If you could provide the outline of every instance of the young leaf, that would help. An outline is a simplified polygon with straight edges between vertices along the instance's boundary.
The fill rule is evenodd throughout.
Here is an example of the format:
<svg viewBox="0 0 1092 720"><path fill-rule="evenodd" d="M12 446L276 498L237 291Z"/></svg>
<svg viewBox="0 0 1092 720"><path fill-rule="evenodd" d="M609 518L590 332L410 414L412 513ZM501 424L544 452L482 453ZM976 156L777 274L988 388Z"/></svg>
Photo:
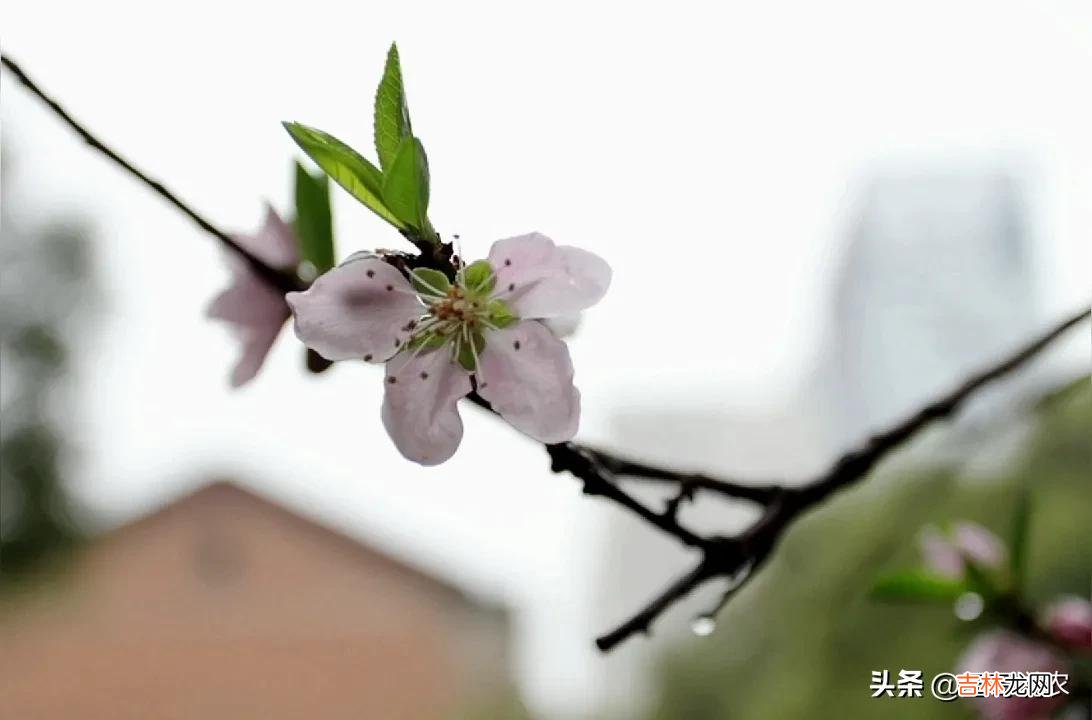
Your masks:
<svg viewBox="0 0 1092 720"><path fill-rule="evenodd" d="M384 72L376 92L374 111L374 141L381 167L386 173L393 163L403 138L411 136L412 132L401 73L399 56L396 44L392 43L387 56Z"/></svg>
<svg viewBox="0 0 1092 720"><path fill-rule="evenodd" d="M295 229L299 240L301 260L310 262L320 274L333 267L335 263L335 255L330 202L328 176L324 174L312 176L302 165L296 162L296 184L295 188L296 210Z"/></svg>
<svg viewBox="0 0 1092 720"><path fill-rule="evenodd" d="M385 204L402 223L420 232L424 239L435 241L435 233L427 219L427 210L429 199L429 174L426 156L422 145L417 138L411 136L402 139L397 154L383 178L382 195Z"/></svg>
<svg viewBox="0 0 1092 720"><path fill-rule="evenodd" d="M870 594L875 598L889 600L932 600L953 601L968 590L967 585L963 580L949 578L922 571L910 570L882 576L875 581Z"/></svg>
<svg viewBox="0 0 1092 720"><path fill-rule="evenodd" d="M383 178L379 170L354 150L336 138L322 131L294 122L284 122L284 127L304 152L337 183L375 213L400 230L408 227L383 201Z"/></svg>

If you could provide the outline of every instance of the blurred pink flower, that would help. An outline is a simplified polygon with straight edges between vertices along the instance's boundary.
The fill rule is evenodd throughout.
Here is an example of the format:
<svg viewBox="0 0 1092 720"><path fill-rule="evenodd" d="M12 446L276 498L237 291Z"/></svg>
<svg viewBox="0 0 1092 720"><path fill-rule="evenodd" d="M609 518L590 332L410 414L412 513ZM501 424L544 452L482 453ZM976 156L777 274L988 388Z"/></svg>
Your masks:
<svg viewBox="0 0 1092 720"><path fill-rule="evenodd" d="M387 363L382 419L389 435L406 458L424 465L436 465L451 457L461 442L463 427L456 402L473 390L472 377L481 396L514 427L541 442L554 443L571 439L577 431L581 396L573 384L573 369L567 347L540 321L578 312L594 304L606 294L612 270L600 257L574 247L558 246L539 233L496 241L487 258L460 270L453 285L437 271L417 270L408 281L396 268L374 256L355 256L319 278L306 292L288 294L287 300L295 317L295 334L308 346L329 360L359 359Z"/></svg>
<svg viewBox="0 0 1092 720"><path fill-rule="evenodd" d="M1054 672L1069 672L1065 661L1048 646L1007 631L994 631L979 636L967 649L958 664L959 672L997 672L1001 673L1041 671ZM1053 710L1064 702L1068 696L1061 693L1054 697L1021 698L1017 697L1002 698L994 696L974 699L980 717L986 720L1036 720L1048 718Z"/></svg>
<svg viewBox="0 0 1092 720"><path fill-rule="evenodd" d="M213 300L208 309L208 316L228 323L241 342L242 351L230 375L231 387L238 387L248 382L256 376L282 326L290 314L283 292L259 276L248 263L231 252L228 257L232 273L232 283ZM292 228L282 220L271 206L267 206L265 222L256 235L233 234L232 238L241 246L272 268L294 271L299 261L298 244Z"/></svg>
<svg viewBox="0 0 1092 720"><path fill-rule="evenodd" d="M1092 649L1092 602L1084 598L1071 596L1056 602L1047 610L1046 629L1055 639L1064 644L1077 648Z"/></svg>
<svg viewBox="0 0 1092 720"><path fill-rule="evenodd" d="M1007 554L1003 542L988 529L981 525L971 522L960 522L955 524L949 534L945 535L934 528L927 528L920 537L920 544L926 566L939 575L955 579L963 577L966 562L970 561L983 568L1000 568L1005 561Z"/></svg>

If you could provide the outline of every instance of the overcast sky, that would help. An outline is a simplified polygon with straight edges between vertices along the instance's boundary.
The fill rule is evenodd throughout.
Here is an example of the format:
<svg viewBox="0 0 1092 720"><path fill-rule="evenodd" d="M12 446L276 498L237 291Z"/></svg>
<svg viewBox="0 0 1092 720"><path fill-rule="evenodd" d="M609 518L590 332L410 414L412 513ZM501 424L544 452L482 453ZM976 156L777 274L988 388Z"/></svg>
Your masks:
<svg viewBox="0 0 1092 720"><path fill-rule="evenodd" d="M5 12L3 48L85 123L225 229L256 228L265 199L288 211L293 146L279 122L291 118L330 131L371 155L372 94L390 41L399 42L413 123L431 158L433 221L443 233L460 233L467 256L485 256L493 239L535 230L602 255L614 266L614 286L570 344L585 406L581 438L608 443L612 416L627 405L730 405L744 410L775 405L798 386L819 350L832 274L861 181L876 168L988 161L1021 168L1032 192L1032 226L1048 316L1086 302L1092 242L1092 121L1087 74L1092 58L1092 6L1085 2L586 3L262 3L122 3L39 2L15 4ZM30 221L70 212L90 221L107 306L81 357L75 489L104 525L122 522L219 473L231 474L325 521L371 540L488 597L507 599L523 610L522 680L536 708L580 709L592 692L588 579L604 505L583 500L570 478L549 476L544 451L503 424L467 408L464 445L452 462L426 470L401 459L379 422L380 373L349 364L316 379L301 372L300 346L286 332L255 384L230 393L226 378L236 350L225 330L202 319L206 303L229 279L218 246L154 195L85 147L4 76L3 138L19 164L9 178L20 201L15 214ZM396 233L339 190L334 215L340 252L403 245Z"/></svg>

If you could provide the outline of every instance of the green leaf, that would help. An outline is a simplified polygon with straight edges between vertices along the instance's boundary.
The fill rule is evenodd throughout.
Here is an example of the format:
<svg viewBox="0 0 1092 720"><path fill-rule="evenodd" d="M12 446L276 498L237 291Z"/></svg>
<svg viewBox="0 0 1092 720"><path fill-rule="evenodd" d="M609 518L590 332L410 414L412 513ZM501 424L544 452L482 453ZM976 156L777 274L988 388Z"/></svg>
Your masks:
<svg viewBox="0 0 1092 720"><path fill-rule="evenodd" d="M1024 581L1026 573L1027 544L1029 532L1032 507L1030 491L1026 484L1021 486L1018 493L1014 510L1010 540L1009 569L1013 589L1018 595L1024 588Z"/></svg>
<svg viewBox="0 0 1092 720"><path fill-rule="evenodd" d="M383 202L383 177L378 169L353 149L336 138L322 131L294 122L284 122L284 127L304 152L336 182L367 207L401 231L408 226Z"/></svg>
<svg viewBox="0 0 1092 720"><path fill-rule="evenodd" d="M499 328L509 327L520 319L508 306L502 299L492 299L487 306L488 316L488 321L495 326Z"/></svg>
<svg viewBox="0 0 1092 720"><path fill-rule="evenodd" d="M471 342L467 342L460 336L456 344L457 352L457 359L461 366L468 371L473 372L476 370L476 357L480 357L485 347L485 339L481 332L475 331L471 333Z"/></svg>
<svg viewBox="0 0 1092 720"><path fill-rule="evenodd" d="M383 178L382 195L386 205L397 218L406 225L420 232L426 240L435 241L435 234L426 218L429 199L429 174L426 156L422 145L417 138L411 136L402 139L397 154Z"/></svg>
<svg viewBox="0 0 1092 720"><path fill-rule="evenodd" d="M296 209L295 228L299 243L301 260L311 263L320 274L335 266L335 254L329 191L329 177L323 173L313 176L297 161L295 191Z"/></svg>
<svg viewBox="0 0 1092 720"><path fill-rule="evenodd" d="M949 578L920 570L908 570L881 576L874 583L870 594L875 598L885 600L930 600L953 601L968 590L967 584L962 580Z"/></svg>
<svg viewBox="0 0 1092 720"><path fill-rule="evenodd" d="M374 141L381 168L385 171L389 170L397 155L401 141L405 138L412 135L412 131L401 72L399 55L396 44L392 43L387 56L384 71L376 93L374 111Z"/></svg>
<svg viewBox="0 0 1092 720"><path fill-rule="evenodd" d="M463 286L471 293L478 295L489 295L496 286L496 278L493 268L487 260L478 260L463 269L462 274Z"/></svg>
<svg viewBox="0 0 1092 720"><path fill-rule="evenodd" d="M451 285L447 277L440 271L428 268L419 268L413 270L410 275L411 282L415 290L420 294L435 297L443 297L447 295Z"/></svg>

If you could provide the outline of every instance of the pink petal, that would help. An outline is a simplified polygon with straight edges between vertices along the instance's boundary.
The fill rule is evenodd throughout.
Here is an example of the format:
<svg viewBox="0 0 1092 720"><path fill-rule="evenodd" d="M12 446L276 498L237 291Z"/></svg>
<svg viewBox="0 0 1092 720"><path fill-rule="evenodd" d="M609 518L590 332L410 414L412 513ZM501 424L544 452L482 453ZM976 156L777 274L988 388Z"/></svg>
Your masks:
<svg viewBox="0 0 1092 720"><path fill-rule="evenodd" d="M593 305L605 295L611 280L611 269L605 261L591 253L571 246L557 246L547 237L537 232L526 235L500 240L493 244L488 258L497 275L497 296L506 299L517 314L524 319L546 318L575 313Z"/></svg>
<svg viewBox="0 0 1092 720"><path fill-rule="evenodd" d="M408 352L400 353L388 362L385 381L385 395L382 410L382 420L388 433L403 457L423 465L436 465L449 459L459 446L463 433L463 426L456 402L472 390L469 373L452 361L448 350L440 349L414 356Z"/></svg>
<svg viewBox="0 0 1092 720"><path fill-rule="evenodd" d="M231 373L230 380L232 387L239 387L255 377L281 328L290 315L282 296L258 278L252 278L235 284L215 298L208 311L209 316L229 322L241 343L242 352Z"/></svg>
<svg viewBox="0 0 1092 720"><path fill-rule="evenodd" d="M1052 605L1047 614L1047 628L1051 635L1060 642L1076 648L1092 649L1092 602L1080 597L1069 597Z"/></svg>
<svg viewBox="0 0 1092 720"><path fill-rule="evenodd" d="M1006 552L1004 544L996 535L982 525L970 522L962 522L955 525L953 535L954 544L964 557L977 565L988 568L996 568L1002 565L1006 557Z"/></svg>
<svg viewBox="0 0 1092 720"><path fill-rule="evenodd" d="M962 577L964 572L964 560L959 551L933 527L924 529L919 540L925 566L938 575L949 578L958 579Z"/></svg>
<svg viewBox="0 0 1092 720"><path fill-rule="evenodd" d="M553 332L555 336L563 339L573 335L578 329L582 321L583 317L582 313L572 313L550 318L542 319L543 324Z"/></svg>
<svg viewBox="0 0 1092 720"><path fill-rule="evenodd" d="M577 431L580 412L580 394L573 384L573 368L566 345L539 322L525 320L510 328L494 331L487 335L487 344L480 359L477 375L479 392L503 418L519 430L542 442L555 443L570 440Z"/></svg>
<svg viewBox="0 0 1092 720"><path fill-rule="evenodd" d="M958 672L1029 672L1034 671L1067 672L1067 664L1050 647L1007 631L994 631L978 637L967 650L958 664ZM1065 694L1054 697L1020 698L1016 697L1004 698L994 697L978 698L976 702L980 717L995 720L1015 720L1049 717L1052 710L1065 701Z"/></svg>
<svg viewBox="0 0 1092 720"><path fill-rule="evenodd" d="M232 284L218 295L209 306L207 313L209 317L225 321L232 326L242 345L242 353L231 373L230 382L233 387L239 387L254 378L261 367L281 327L290 314L282 292L272 287L256 274L248 263L233 252L226 257L232 271ZM272 207L267 205L265 223L256 235L237 234L232 236L242 247L272 267L280 269L293 269L298 262L298 245L292 229L280 218Z"/></svg>
<svg viewBox="0 0 1092 720"><path fill-rule="evenodd" d="M232 268L232 284L214 299L207 311L209 317L227 322L241 342L242 352L231 373L230 382L232 387L238 387L248 382L256 376L280 330L290 313L282 293L257 276L246 263L233 256L230 260Z"/></svg>
<svg viewBox="0 0 1092 720"><path fill-rule="evenodd" d="M271 205L267 204L265 220L263 226L256 235L233 234L232 238L246 250L271 267L278 269L294 269L299 262L298 242L292 227L282 220Z"/></svg>
<svg viewBox="0 0 1092 720"><path fill-rule="evenodd" d="M307 291L300 293L289 293L286 298L295 316L295 333L303 343L329 360L360 358L370 361L383 361L394 355L408 335L407 324L422 314L422 307L408 281L395 268L377 258L364 258L346 262L319 277Z"/></svg>

